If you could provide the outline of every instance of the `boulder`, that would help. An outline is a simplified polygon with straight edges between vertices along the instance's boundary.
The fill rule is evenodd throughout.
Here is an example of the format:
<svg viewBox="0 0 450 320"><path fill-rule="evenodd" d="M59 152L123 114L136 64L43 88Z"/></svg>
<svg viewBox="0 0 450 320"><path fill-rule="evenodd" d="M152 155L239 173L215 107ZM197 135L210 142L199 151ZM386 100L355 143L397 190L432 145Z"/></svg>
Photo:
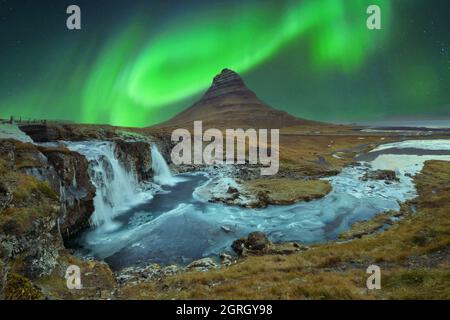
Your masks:
<svg viewBox="0 0 450 320"><path fill-rule="evenodd" d="M262 250L267 247L270 243L265 233L261 232L253 232L248 235L246 245L249 249L254 250Z"/></svg>
<svg viewBox="0 0 450 320"><path fill-rule="evenodd" d="M268 248L271 244L265 233L257 231L251 233L246 237L241 238L234 241L231 247L238 255L244 255L248 252L251 253L256 253L261 252Z"/></svg>

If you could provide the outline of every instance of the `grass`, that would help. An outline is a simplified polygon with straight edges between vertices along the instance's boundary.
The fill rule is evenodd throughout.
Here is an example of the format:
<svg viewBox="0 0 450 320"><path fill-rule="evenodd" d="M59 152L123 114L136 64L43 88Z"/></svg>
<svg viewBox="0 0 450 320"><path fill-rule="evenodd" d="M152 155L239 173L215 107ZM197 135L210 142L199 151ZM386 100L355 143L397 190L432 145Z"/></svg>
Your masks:
<svg viewBox="0 0 450 320"><path fill-rule="evenodd" d="M54 218L56 202L59 198L48 185L47 183L38 180L33 177L17 172L12 172L2 176L2 183L8 185L8 188L12 195L12 203L4 210L0 214L0 230L6 234L14 234L18 235L25 234L32 231L34 222L39 218Z"/></svg>
<svg viewBox="0 0 450 320"><path fill-rule="evenodd" d="M44 297L40 291L36 288L30 280L16 273L9 273L6 280L6 284L4 290L4 298L7 300L32 300L43 299Z"/></svg>
<svg viewBox="0 0 450 320"><path fill-rule="evenodd" d="M323 197L331 191L331 186L328 181L318 180L304 180L282 179L256 179L243 182L245 188L254 194L258 194L263 193L268 204L290 204L299 201L308 201Z"/></svg>

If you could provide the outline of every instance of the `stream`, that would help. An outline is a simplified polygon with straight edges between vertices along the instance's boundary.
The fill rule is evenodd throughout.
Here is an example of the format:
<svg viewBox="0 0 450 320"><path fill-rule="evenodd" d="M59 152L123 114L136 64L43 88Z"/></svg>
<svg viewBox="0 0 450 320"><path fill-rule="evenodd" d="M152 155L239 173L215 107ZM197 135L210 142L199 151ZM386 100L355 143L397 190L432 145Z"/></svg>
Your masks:
<svg viewBox="0 0 450 320"><path fill-rule="evenodd" d="M152 149L153 166L158 187L156 193L140 189L130 173L124 174L119 167L106 163L115 161L107 143L101 148L91 142L68 143L68 147L86 155L92 166L92 178L97 180L96 186L118 185L123 187L113 193L103 192L101 198L95 199L96 209L93 215L93 226L82 234L71 244L79 255L103 259L115 270L142 263L177 264L185 265L194 260L208 256L216 257L220 252L231 251L230 246L234 240L253 231L263 231L274 242L296 241L306 244L335 240L340 233L349 229L354 222L369 219L378 213L388 210L399 210L399 204L416 196L412 176L421 170L424 161L432 159L450 160L450 140L437 140L425 143L417 139L417 142L399 142L375 149L373 156L361 157L359 165L347 167L338 175L325 179L331 183L333 190L321 199L282 206L271 206L261 209L252 209L213 203L199 197L199 191L211 178L206 172L187 173L173 176L156 148ZM360 179L367 171L379 169L395 170L399 181L367 180ZM113 199L118 193L121 198L121 205L115 207ZM111 216L101 218L107 205ZM119 182L114 179L124 179Z"/></svg>

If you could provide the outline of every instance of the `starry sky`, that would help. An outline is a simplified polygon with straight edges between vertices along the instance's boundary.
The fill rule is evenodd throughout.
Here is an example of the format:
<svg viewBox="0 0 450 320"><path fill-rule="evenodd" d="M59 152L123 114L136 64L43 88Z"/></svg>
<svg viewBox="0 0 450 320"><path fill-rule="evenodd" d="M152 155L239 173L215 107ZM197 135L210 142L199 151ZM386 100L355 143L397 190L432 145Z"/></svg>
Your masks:
<svg viewBox="0 0 450 320"><path fill-rule="evenodd" d="M231 68L241 74L250 88L265 102L299 117L322 121L345 122L374 121L386 119L450 119L450 0L390 0L189 0L177 1L127 0L0 0L0 118L19 117L26 119L49 119L128 126L148 126L166 120L186 108L201 96L211 83L213 77L224 68ZM382 15L382 30L368 30L366 26L366 9L371 4L380 5ZM81 30L67 30L66 25L66 7L76 3L81 9Z"/></svg>

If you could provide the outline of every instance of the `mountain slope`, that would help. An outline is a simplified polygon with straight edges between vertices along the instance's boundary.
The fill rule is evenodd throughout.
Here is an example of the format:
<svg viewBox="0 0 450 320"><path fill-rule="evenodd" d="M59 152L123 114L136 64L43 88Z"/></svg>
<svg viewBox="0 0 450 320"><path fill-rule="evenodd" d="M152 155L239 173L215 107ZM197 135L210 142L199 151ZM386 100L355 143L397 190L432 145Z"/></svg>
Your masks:
<svg viewBox="0 0 450 320"><path fill-rule="evenodd" d="M302 125L319 125L320 123L297 118L283 111L275 109L261 101L254 92L248 89L241 77L235 72L229 69L224 69L220 74L215 77L211 85L202 98L191 106L168 121L155 126L158 127L191 127L194 121L202 119L204 127L213 128L278 128Z"/></svg>

